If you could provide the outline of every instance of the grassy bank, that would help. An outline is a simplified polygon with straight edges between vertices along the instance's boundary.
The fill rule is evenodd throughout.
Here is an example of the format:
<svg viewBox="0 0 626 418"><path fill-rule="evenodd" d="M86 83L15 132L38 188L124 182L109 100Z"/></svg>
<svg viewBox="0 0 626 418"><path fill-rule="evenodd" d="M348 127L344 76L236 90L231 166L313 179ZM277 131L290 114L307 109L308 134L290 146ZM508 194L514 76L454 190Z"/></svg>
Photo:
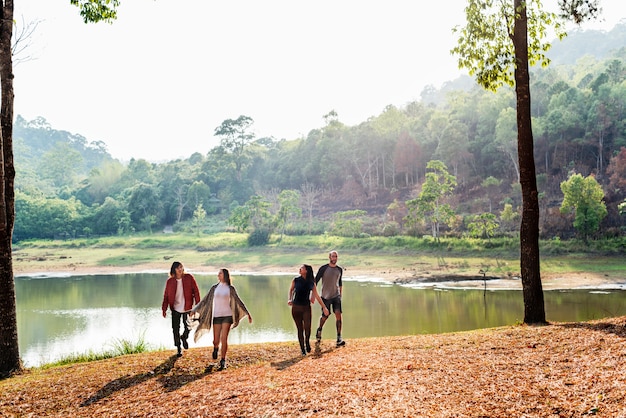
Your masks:
<svg viewBox="0 0 626 418"><path fill-rule="evenodd" d="M15 273L54 271L109 270L168 269L172 261L179 260L193 270L215 270L221 267L247 271L285 270L291 272L302 263L320 265L327 261L327 253L331 248L340 251L340 264L347 268L348 274L384 274L405 276L443 273L476 274L480 269L496 276L516 275L519 271L519 242L515 239L499 239L489 240L444 238L437 242L431 238L391 237L349 238L326 236L273 237L269 245L261 247L247 247L246 234L220 233L204 236L173 234L162 234L65 240L44 240L21 242L14 246L13 260ZM626 238L590 242L552 240L541 243L541 258L542 274L568 274L582 272L625 277L626 266L622 259L626 253Z"/></svg>

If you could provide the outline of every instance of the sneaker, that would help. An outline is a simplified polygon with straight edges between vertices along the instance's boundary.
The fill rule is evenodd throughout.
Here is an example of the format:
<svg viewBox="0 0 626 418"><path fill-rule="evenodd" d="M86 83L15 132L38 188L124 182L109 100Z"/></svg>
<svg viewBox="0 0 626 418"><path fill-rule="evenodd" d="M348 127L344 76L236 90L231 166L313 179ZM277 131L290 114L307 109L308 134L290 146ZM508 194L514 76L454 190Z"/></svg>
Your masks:
<svg viewBox="0 0 626 418"><path fill-rule="evenodd" d="M320 328L318 328L316 333L316 337L317 341L321 341L322 335L322 329Z"/></svg>
<svg viewBox="0 0 626 418"><path fill-rule="evenodd" d="M218 355L218 349L216 346L213 350L212 357L213 359L217 359Z"/></svg>
<svg viewBox="0 0 626 418"><path fill-rule="evenodd" d="M188 349L189 348L187 339L186 338L182 338L182 345L184 349Z"/></svg>
<svg viewBox="0 0 626 418"><path fill-rule="evenodd" d="M221 359L219 365L219 370L224 370L225 368L225 359Z"/></svg>
<svg viewBox="0 0 626 418"><path fill-rule="evenodd" d="M337 338L336 345L338 347L345 346L345 341L343 339L339 338L338 340Z"/></svg>

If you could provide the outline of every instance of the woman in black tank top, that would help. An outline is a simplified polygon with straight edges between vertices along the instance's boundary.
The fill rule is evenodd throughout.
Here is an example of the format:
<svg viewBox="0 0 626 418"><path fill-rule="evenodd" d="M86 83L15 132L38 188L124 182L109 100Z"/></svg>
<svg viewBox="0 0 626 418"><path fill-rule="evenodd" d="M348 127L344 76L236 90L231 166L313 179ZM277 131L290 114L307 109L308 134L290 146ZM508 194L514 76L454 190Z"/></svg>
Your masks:
<svg viewBox="0 0 626 418"><path fill-rule="evenodd" d="M311 310L311 292L313 292L313 296L322 307L325 315L329 314L327 309L318 293L315 285L312 266L304 264L299 268L299 275L292 280L288 296L288 303L292 308L292 316L297 327L298 339L302 355L304 356L311 351L310 341L312 313Z"/></svg>

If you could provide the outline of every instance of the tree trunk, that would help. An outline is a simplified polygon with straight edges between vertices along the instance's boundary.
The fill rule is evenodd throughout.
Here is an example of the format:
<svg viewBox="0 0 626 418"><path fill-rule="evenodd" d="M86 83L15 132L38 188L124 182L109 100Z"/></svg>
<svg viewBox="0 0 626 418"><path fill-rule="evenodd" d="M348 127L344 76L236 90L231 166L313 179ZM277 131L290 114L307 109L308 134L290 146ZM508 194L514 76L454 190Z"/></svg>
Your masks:
<svg viewBox="0 0 626 418"><path fill-rule="evenodd" d="M14 182L15 174L12 145L13 115L13 107L14 99L11 42L13 26L13 13L14 9L13 0L4 0L2 4L0 27L0 84L1 92L0 115L0 160L0 284L0 377L5 377L21 368L18 343L16 312L15 287L12 264L12 236L15 216L14 197Z"/></svg>
<svg viewBox="0 0 626 418"><path fill-rule="evenodd" d="M545 323L545 310L540 271L539 238L539 211L531 117L530 77L529 73L526 4L524 0L514 0L516 13L513 37L516 61L515 76L517 107L518 141L518 154L523 205L520 235L520 258L524 305L524 323L529 324Z"/></svg>

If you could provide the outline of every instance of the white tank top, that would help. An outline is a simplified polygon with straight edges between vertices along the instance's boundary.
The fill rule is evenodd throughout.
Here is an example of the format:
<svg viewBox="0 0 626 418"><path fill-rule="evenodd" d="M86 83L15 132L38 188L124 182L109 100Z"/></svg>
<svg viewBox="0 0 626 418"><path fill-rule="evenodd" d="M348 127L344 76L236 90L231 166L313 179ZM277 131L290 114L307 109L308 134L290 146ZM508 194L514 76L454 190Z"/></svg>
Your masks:
<svg viewBox="0 0 626 418"><path fill-rule="evenodd" d="M217 317L232 316L233 314L232 310L230 306L230 288L227 284L223 283L219 283L216 288L214 293L213 310L213 317Z"/></svg>

